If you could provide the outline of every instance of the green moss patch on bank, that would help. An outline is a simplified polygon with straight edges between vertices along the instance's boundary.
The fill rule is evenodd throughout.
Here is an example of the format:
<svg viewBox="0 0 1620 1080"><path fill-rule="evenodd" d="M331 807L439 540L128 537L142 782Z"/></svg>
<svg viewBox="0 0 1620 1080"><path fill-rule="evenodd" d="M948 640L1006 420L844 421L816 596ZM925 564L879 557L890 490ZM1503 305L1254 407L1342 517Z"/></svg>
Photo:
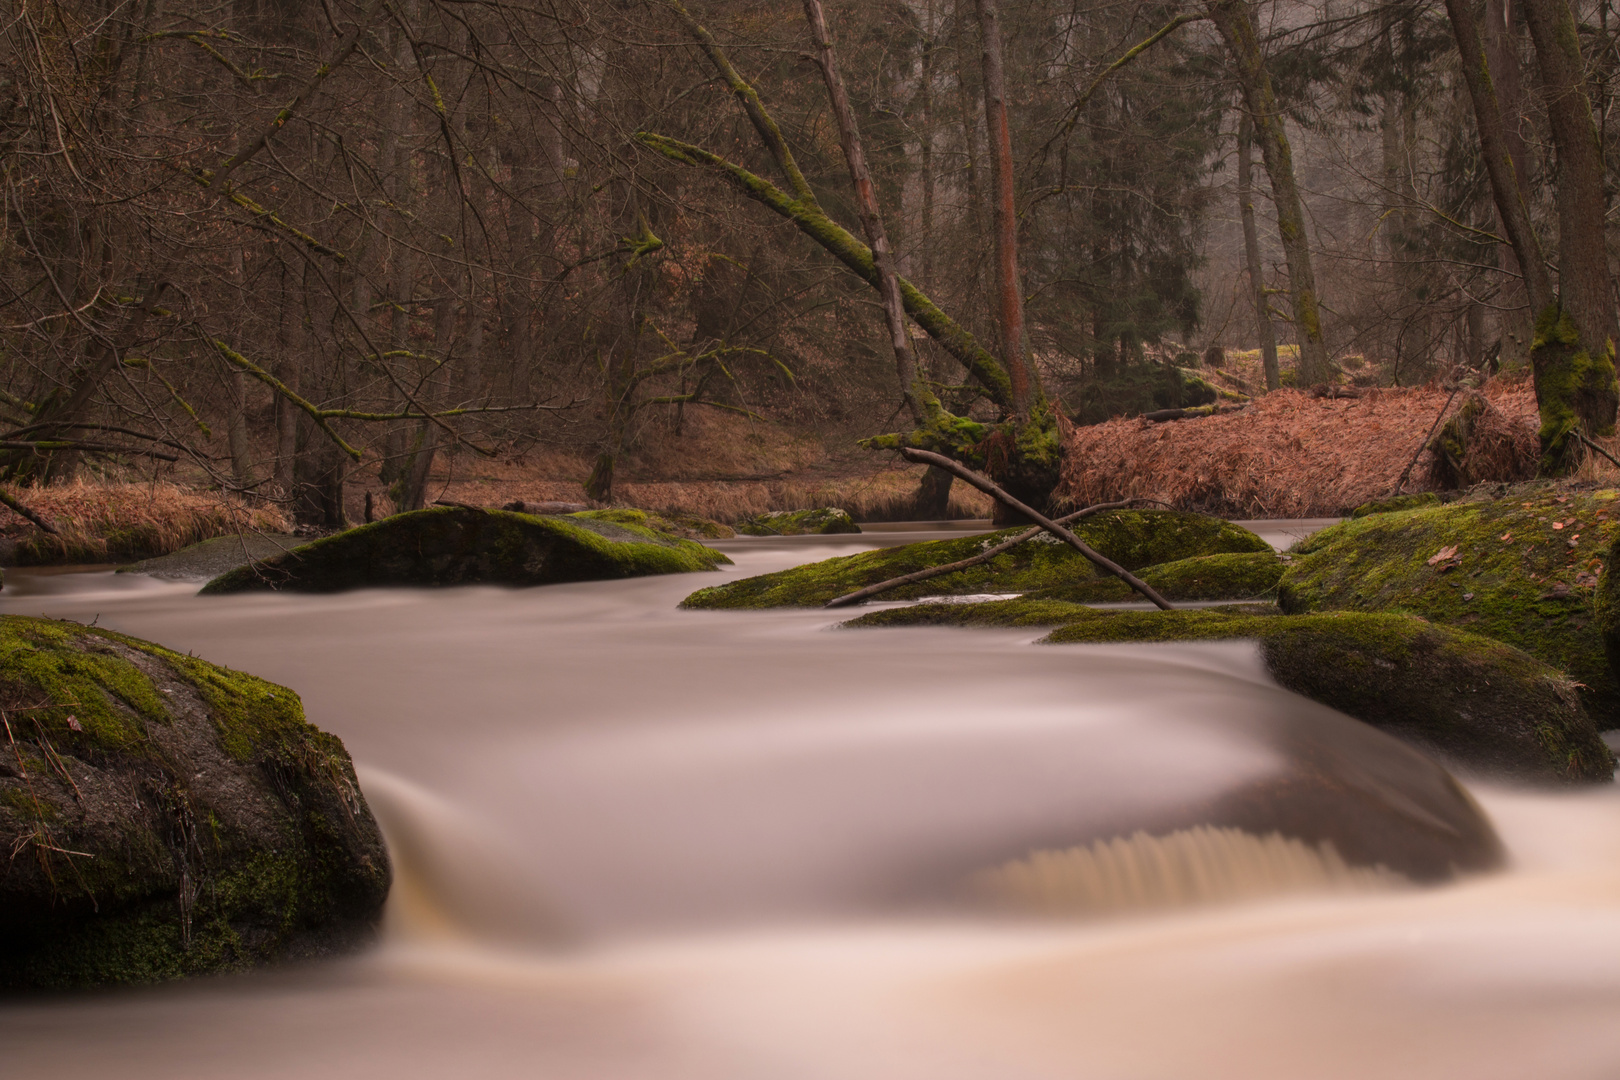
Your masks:
<svg viewBox="0 0 1620 1080"><path fill-rule="evenodd" d="M711 570L730 561L726 556L696 542L656 532L639 524L594 518L540 516L460 507L437 507L399 515L334 535L221 575L202 588L205 594L266 590L329 592L358 587L484 584L523 586Z"/></svg>
<svg viewBox="0 0 1620 1080"><path fill-rule="evenodd" d="M53 620L0 616L0 705L8 722L0 757L0 837L14 854L0 882L0 989L67 988L149 982L346 949L370 936L387 893L390 874L386 851L341 742L307 723L297 694L280 686L113 632Z"/></svg>
<svg viewBox="0 0 1620 1080"><path fill-rule="evenodd" d="M763 608L779 606L816 606L866 586L920 570L974 557L1025 530L1017 528L982 535L926 542L838 557L700 590L682 602L688 608ZM1234 553L1265 553L1272 549L1257 535L1221 519L1174 511L1121 510L1097 514L1074 523L1073 530L1087 544L1133 573L1144 567L1207 555ZM884 593L884 599L902 600L937 595L1028 592L1086 583L1099 577L1095 567L1074 549L1044 534L979 565Z"/></svg>
<svg viewBox="0 0 1620 1080"><path fill-rule="evenodd" d="M1602 729L1620 725L1620 683L1613 675L1595 616L1594 593L1617 533L1615 519L1620 510L1616 491L1564 492L1546 486L1521 488L1502 497L1372 515L1324 529L1296 545L1292 560L1279 585L1279 604L1290 613L1342 610L1412 614L1505 642L1568 674L1580 687L1585 707Z"/></svg>

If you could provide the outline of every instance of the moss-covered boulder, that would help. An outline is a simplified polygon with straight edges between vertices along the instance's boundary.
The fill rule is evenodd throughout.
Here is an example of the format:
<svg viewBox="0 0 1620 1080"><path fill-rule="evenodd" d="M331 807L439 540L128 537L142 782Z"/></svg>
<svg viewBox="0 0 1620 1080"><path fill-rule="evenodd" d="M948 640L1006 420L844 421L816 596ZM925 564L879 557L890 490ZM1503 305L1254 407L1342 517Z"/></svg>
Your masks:
<svg viewBox="0 0 1620 1080"><path fill-rule="evenodd" d="M1571 676L1581 687L1582 701L1601 729L1620 725L1620 686L1610 666L1594 612L1594 593L1617 533L1614 520L1620 509L1616 491L1564 492L1547 487L1522 489L1513 496L1373 515L1322 530L1299 543L1278 587L1279 604L1290 614L1334 609L1415 614L1511 644Z"/></svg>
<svg viewBox="0 0 1620 1080"><path fill-rule="evenodd" d="M780 606L815 606L861 588L913 572L970 558L1024 531L1016 528L980 535L925 542L843 556L697 591L682 603L688 608L762 608ZM1216 518L1183 512L1120 510L1093 515L1074 523L1073 530L1084 542L1128 570L1215 554L1271 552L1270 546L1256 534ZM990 593L1025 593L1088 582L1100 577L1092 564L1072 548L1044 534L976 566L887 592L884 599L903 600L927 596Z"/></svg>
<svg viewBox="0 0 1620 1080"><path fill-rule="evenodd" d="M327 537L216 577L201 590L205 595L261 590L328 592L360 587L486 584L521 586L712 570L730 559L696 542L659 533L643 526L575 516L547 517L463 507L437 507L403 514Z"/></svg>
<svg viewBox="0 0 1620 1080"><path fill-rule="evenodd" d="M1264 600L1272 596L1285 568L1283 560L1269 548L1265 551L1226 553L1200 556L1144 567L1138 576L1168 600L1175 602ZM1082 604L1135 601L1143 599L1123 581L1114 576L1098 576L1028 594L1033 598L1064 600Z"/></svg>
<svg viewBox="0 0 1620 1080"><path fill-rule="evenodd" d="M629 508L612 508L572 513L570 517L640 527L664 534L694 540L730 539L737 534L730 526L692 515L665 513Z"/></svg>
<svg viewBox="0 0 1620 1080"><path fill-rule="evenodd" d="M776 536L822 534L847 534L860 533L861 529L847 512L838 508L770 512L743 519L736 524L736 531L745 535L758 536Z"/></svg>
<svg viewBox="0 0 1620 1080"><path fill-rule="evenodd" d="M1487 775L1543 783L1609 782L1613 775L1615 760L1582 705L1574 685L1565 675L1521 651L1494 640L1407 616L1341 612L1299 616L1252 617L1214 611L1097 612L1056 629L1045 640L1052 643L1105 643L1258 638L1269 670L1281 685L1402 738L1458 766Z"/></svg>
<svg viewBox="0 0 1620 1080"><path fill-rule="evenodd" d="M1371 501L1355 508L1350 516L1353 520L1377 514L1397 512L1442 504L1440 498L1434 491L1393 496L1386 499Z"/></svg>
<svg viewBox="0 0 1620 1080"><path fill-rule="evenodd" d="M389 888L387 853L341 742L306 723L298 696L286 688L116 633L53 620L0 616L0 706L8 726L0 734L0 834L11 856L0 878L0 989L65 988L148 982L342 950L369 938Z"/></svg>

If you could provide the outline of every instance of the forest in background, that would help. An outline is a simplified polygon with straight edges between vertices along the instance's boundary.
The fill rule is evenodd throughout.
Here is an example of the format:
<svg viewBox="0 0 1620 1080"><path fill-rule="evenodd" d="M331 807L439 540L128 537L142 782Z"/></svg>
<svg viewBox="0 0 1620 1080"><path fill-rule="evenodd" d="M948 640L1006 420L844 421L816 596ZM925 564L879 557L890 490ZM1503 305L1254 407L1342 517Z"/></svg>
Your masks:
<svg viewBox="0 0 1620 1080"><path fill-rule="evenodd" d="M609 502L622 463L650 444L701 480L709 441L768 426L854 454L859 439L945 451L1027 494L1052 491L1069 425L1258 395L1278 386L1404 386L1534 367L1547 470L1567 469L1573 443L1612 430L1614 298L1606 231L1617 165L1608 126L1618 27L1606 2L1100 4L926 0L826 5L822 51L800 4L405 0L251 0L207 6L93 1L7 4L0 46L0 315L3 478L19 484L175 470L329 528L345 521L345 484L372 478L397 510L423 506L435 461L548 455L589 463L588 494ZM947 485L925 481L918 512L939 508ZM853 135L874 199L851 184Z"/></svg>

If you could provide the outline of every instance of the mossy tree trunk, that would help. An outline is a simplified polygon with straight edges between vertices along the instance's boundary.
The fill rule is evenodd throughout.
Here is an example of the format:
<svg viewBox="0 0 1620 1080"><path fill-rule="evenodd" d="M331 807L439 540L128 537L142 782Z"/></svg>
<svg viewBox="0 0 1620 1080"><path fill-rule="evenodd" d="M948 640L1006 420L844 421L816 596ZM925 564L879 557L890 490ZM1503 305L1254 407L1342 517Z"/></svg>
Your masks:
<svg viewBox="0 0 1620 1080"><path fill-rule="evenodd" d="M1547 115L1557 149L1557 199L1559 215L1559 311L1539 311L1533 347L1538 397L1542 415L1543 466L1549 472L1565 472L1579 460L1581 449L1567 433L1607 434L1613 431L1619 399L1614 370L1615 341L1620 331L1608 262L1603 154L1599 134L1594 124L1577 27L1566 0L1523 0L1521 7L1535 47Z"/></svg>
<svg viewBox="0 0 1620 1080"><path fill-rule="evenodd" d="M1253 197L1252 160L1252 123L1246 112L1240 115L1237 140L1237 190L1251 300L1255 316L1267 391L1277 390L1281 384L1276 339L1265 282L1264 267L1261 255Z"/></svg>
<svg viewBox="0 0 1620 1080"><path fill-rule="evenodd" d="M1559 192L1562 260L1571 261L1560 269L1561 298L1554 290L1541 243L1532 226L1524 167L1515 157L1493 71L1469 0L1445 0L1457 43L1500 223L1511 244L1536 321L1531 358L1541 423L1542 473L1554 475L1570 471L1582 458L1576 431L1597 434L1613 431L1617 399L1614 363L1614 309L1604 253L1588 251L1593 234L1600 250L1605 234L1602 204L1591 218L1591 162L1583 154L1597 140L1579 67L1578 42L1573 62L1566 54L1564 38L1574 31L1566 4L1541 0L1533 17L1528 3L1523 8L1541 58L1544 40L1551 56L1542 60L1550 113L1559 112L1555 133L1563 162L1566 140L1576 161L1560 165ZM1583 317L1576 303L1578 296L1593 305Z"/></svg>
<svg viewBox="0 0 1620 1080"><path fill-rule="evenodd" d="M1208 5L1207 11L1232 56L1238 80L1271 185L1281 241L1288 270L1295 332L1299 350L1298 382L1302 386L1324 384L1331 378L1302 202L1294 175L1291 147L1284 131L1282 113L1261 49L1251 9L1246 0L1219 0Z"/></svg>
<svg viewBox="0 0 1620 1080"><path fill-rule="evenodd" d="M867 440L875 448L919 447L936 451L977 466L1002 462L1007 470L996 479L1022 500L1040 509L1048 508L1060 471L1062 449L1057 410L1042 398L1033 377L1026 384L1027 399L1017 391L1009 367L911 283L897 274L894 279L906 314L963 367L1002 414L1002 422L992 426L936 409L915 430ZM766 178L697 146L647 131L636 132L635 141L670 160L711 171L741 192L788 220L872 287L882 289L882 279L871 247L828 216L798 166L784 136L752 86L734 69L722 47L678 0L665 0L665 6L675 15L727 83L789 187L785 190Z"/></svg>

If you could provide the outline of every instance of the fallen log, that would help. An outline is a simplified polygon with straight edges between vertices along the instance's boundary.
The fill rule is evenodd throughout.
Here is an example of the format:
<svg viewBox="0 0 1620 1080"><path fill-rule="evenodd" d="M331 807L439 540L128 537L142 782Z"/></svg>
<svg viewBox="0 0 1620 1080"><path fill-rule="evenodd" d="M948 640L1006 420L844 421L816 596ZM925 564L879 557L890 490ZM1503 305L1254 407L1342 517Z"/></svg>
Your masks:
<svg viewBox="0 0 1620 1080"><path fill-rule="evenodd" d="M1088 546L1072 532L1031 508L982 475L943 455L903 446L898 452L909 461L937 465L995 499L1014 512L1022 515L1078 551L1095 565L1119 578L1162 610L1173 610L1172 605L1154 589L1122 567Z"/></svg>
<svg viewBox="0 0 1620 1080"><path fill-rule="evenodd" d="M948 564L927 568L871 585L828 601L824 604L824 608L837 608L851 605L904 585L912 584L979 565L1041 534L1044 530L1039 526L1035 526L975 556ZM1066 524L1102 511L1124 508L1134 503L1157 501L1142 499L1129 499L1121 501L1094 505L1056 519L1056 524Z"/></svg>
<svg viewBox="0 0 1620 1080"><path fill-rule="evenodd" d="M1240 405L1206 406L1157 410L1142 414L1142 419L1152 422L1164 422L1213 416L1238 412L1248 408L1247 404Z"/></svg>
<svg viewBox="0 0 1620 1080"><path fill-rule="evenodd" d="M506 504L501 508L507 511L538 515L553 515L577 513L591 509L590 504L558 501L529 502L515 500Z"/></svg>

